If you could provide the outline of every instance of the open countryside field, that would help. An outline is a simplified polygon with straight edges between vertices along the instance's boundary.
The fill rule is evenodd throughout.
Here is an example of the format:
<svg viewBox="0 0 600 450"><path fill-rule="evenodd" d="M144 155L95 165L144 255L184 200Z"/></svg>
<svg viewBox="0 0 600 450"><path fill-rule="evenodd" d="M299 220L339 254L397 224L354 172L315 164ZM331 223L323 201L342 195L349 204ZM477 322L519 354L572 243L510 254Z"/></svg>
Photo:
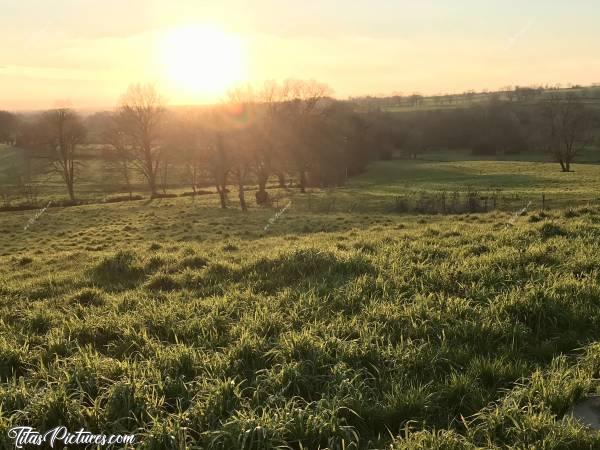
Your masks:
<svg viewBox="0 0 600 450"><path fill-rule="evenodd" d="M309 205L310 197L300 197L295 201L305 209L318 209L322 211L391 212L396 208L396 199L404 199L409 205L402 212L411 211L421 199L436 200L437 207L424 208L424 212L441 212L439 197L445 196L446 208L450 211L453 194L458 196L458 206L462 208L467 193L471 192L482 210L492 210L515 211L529 205L529 209L562 208L600 203L600 166L593 164L577 164L572 173L560 173L555 163L523 161L471 160L433 161L424 160L411 160L382 161L371 164L367 173L349 180L346 186L313 195L320 202Z"/></svg>
<svg viewBox="0 0 600 450"><path fill-rule="evenodd" d="M518 161L419 161L400 161L374 163L365 175L351 180L350 189L382 194L390 194L408 191L463 191L469 187L478 191L491 191L498 190L509 195L516 195L526 198L546 193L549 198L567 198L572 201L579 200L583 201L600 197L600 166L581 164L575 166L573 173L561 173L557 168L557 164L553 163Z"/></svg>
<svg viewBox="0 0 600 450"><path fill-rule="evenodd" d="M567 206L576 200L593 201L598 191L598 166L576 164L574 173L561 174L554 165L524 162L456 161L452 162L396 161L374 163L367 172L336 191L288 194L293 204L273 221L277 209L252 207L248 212L218 209L216 195L48 209L24 230L35 211L0 213L0 317L3 327L0 342L0 436L19 423L47 430L59 424L101 432L135 432L143 449L213 448L226 449L315 448L598 448L600 439L569 418L570 408L586 394L600 393L597 381L600 370L599 208L594 205L539 211L533 207L523 215L501 210L485 214L433 215L370 213L342 208L345 197L374 207L402 192L452 190L468 185L481 191L494 186L521 197L545 194ZM339 200L327 210L317 208L334 197Z"/></svg>
<svg viewBox="0 0 600 450"><path fill-rule="evenodd" d="M408 212L421 197L438 197L446 194L449 209L452 195L456 193L464 199L466 192L472 192L477 198L482 210L498 210L511 211L522 208L531 202L530 208L556 208L597 204L600 200L600 166L596 164L598 157L597 149L590 149L581 153L571 173L561 173L556 162L548 162L548 155L529 151L521 155L511 155L488 157L474 157L470 151L428 151L415 160L380 161L372 163L365 174L348 179L344 186L333 189L315 190L308 196L297 196L290 190L275 189L276 180L272 179L270 187L277 200L275 206L283 206L292 195L296 208L310 212L364 212L373 213ZM126 195L123 184L114 178L114 167L100 160L89 158L82 163L76 191L81 201L98 203L114 197ZM5 168L0 177L5 184L0 194L6 193L5 205L18 205L24 201L22 190L11 179L24 170L24 162L20 156L21 150L0 146L0 164ZM64 201L66 196L64 184L57 174L38 175L36 182L44 185L37 195L38 205L41 209L50 201ZM182 167L172 167L168 178L167 192L180 195L191 191ZM145 180L138 174L133 174L133 193L147 198ZM412 206L406 210L397 211L396 198L404 199ZM216 199L209 196L192 202L208 205L217 203ZM207 179L203 191L216 191ZM256 186L248 185L248 198L252 197ZM235 195L230 196L235 203ZM295 185L295 180L288 181Z"/></svg>
<svg viewBox="0 0 600 450"><path fill-rule="evenodd" d="M521 3L514 9L503 0L449 2L321 1L76 1L72 0L0 2L4 48L0 71L0 450L600 450L600 79L598 9L594 2Z"/></svg>

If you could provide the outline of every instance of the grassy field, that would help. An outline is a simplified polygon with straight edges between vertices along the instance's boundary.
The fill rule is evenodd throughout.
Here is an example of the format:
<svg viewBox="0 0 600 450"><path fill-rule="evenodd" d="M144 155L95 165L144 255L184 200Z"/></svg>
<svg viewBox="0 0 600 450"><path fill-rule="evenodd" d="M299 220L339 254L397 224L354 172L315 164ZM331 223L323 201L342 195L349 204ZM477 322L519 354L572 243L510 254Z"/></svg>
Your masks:
<svg viewBox="0 0 600 450"><path fill-rule="evenodd" d="M490 191L499 190L510 195L516 194L523 197L547 194L549 198L559 198L563 196L571 200L596 198L600 192L600 166L584 164L575 165L572 173L562 173L558 165L554 163L519 161L491 161L487 160L443 161L410 161L399 160L391 162L380 162L372 164L364 176L352 179L349 187L352 189L384 194L413 190L418 191L442 191L463 190L470 186L477 191Z"/></svg>
<svg viewBox="0 0 600 450"><path fill-rule="evenodd" d="M467 193L472 193L479 207L474 210L492 210L515 211L529 205L529 209L560 208L600 204L600 165L590 164L576 164L572 173L561 173L556 163L521 161L466 160L458 159L450 161L434 160L435 155L429 155L432 160L399 160L373 163L365 174L351 179L344 187L324 192L318 192L311 196L295 196L296 204L306 210L331 211L350 211L364 213L395 212L398 198L410 205L399 212L413 211L415 205L426 200L435 201L435 207L425 208L425 212L441 212L440 201L442 195L449 211L454 196L458 196L458 206L464 206Z"/></svg>
<svg viewBox="0 0 600 450"><path fill-rule="evenodd" d="M561 173L558 164L546 161L545 155L530 152L519 155L506 155L501 158L474 157L467 151L432 151L422 154L419 159L373 162L365 174L349 179L344 187L326 190L315 190L308 196L295 195L293 190L271 192L281 200L275 206L281 206L291 197L297 209L308 212L347 212L370 214L386 214L392 212L476 212L493 210L514 211L530 204L530 208L559 208L600 204L600 165L594 163L599 159L597 149L588 149L578 158L581 162L573 165L573 173ZM85 160L80 170L80 176L75 188L78 199L85 202L98 202L126 194L124 185L115 174L115 168L98 160ZM0 174L0 201L5 192L11 205L17 205L25 201L17 187L4 188L24 166L17 150L5 147L0 149L0 166L5 168ZM41 209L51 200L56 203L67 199L66 190L60 178L56 174L38 177L44 188L38 188L37 202ZM191 191L182 168L171 168L167 192L178 194ZM149 198L145 181L139 175L134 178L134 194ZM476 208L462 208L469 193L477 200ZM248 186L247 198L253 202L253 190L257 186ZM459 208L451 208L452 196L458 196ZM431 207L417 208L418 203L432 203L436 204ZM213 200L202 199L201 204L214 204ZM444 197L447 208L440 205L440 196ZM398 209L398 200L407 204ZM215 191L209 184L204 190ZM231 194L233 205L236 196ZM6 199L0 205L7 205ZM273 178L271 185L277 184Z"/></svg>
<svg viewBox="0 0 600 450"><path fill-rule="evenodd" d="M600 374L600 255L599 208L594 206L526 213L523 217L510 212L440 216L350 212L338 206L319 212L316 199L370 196L367 200L390 198L403 190L450 190L469 184L480 190L500 184L504 191L534 194L547 193L565 201L596 196L599 172L596 166L577 165L573 174L560 174L552 164L470 161L441 163L400 161L374 165L369 173L334 193L293 194L291 207L274 220L276 209L254 207L246 214L235 209L219 210L212 196L48 209L36 217L33 211L0 214L0 440L11 426L26 424L44 430L59 424L101 432L135 432L144 449L215 448L219 449L486 448L599 448L600 438L569 418L568 409L585 394L600 392L597 380ZM306 208L310 195L316 203Z"/></svg>

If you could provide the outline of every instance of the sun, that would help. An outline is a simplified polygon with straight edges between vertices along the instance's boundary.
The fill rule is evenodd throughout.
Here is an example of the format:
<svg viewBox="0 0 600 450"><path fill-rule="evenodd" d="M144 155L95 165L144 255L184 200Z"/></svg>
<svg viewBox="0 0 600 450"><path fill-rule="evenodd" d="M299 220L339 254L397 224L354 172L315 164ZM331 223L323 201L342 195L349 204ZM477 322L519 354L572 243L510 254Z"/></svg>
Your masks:
<svg viewBox="0 0 600 450"><path fill-rule="evenodd" d="M167 78L174 84L178 91L185 95L206 99L214 99L223 94L234 85L245 79L245 54L241 40L234 35L226 33L217 27L206 25L195 25L171 29L163 37L161 45L162 61Z"/></svg>

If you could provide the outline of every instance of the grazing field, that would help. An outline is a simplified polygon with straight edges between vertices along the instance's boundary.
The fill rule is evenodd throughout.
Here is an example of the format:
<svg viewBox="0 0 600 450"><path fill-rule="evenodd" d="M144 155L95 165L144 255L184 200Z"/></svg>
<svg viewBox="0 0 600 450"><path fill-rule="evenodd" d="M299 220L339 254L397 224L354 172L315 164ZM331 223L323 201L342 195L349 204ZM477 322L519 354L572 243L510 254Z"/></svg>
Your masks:
<svg viewBox="0 0 600 450"><path fill-rule="evenodd" d="M26 424L44 430L60 424L99 432L136 432L142 449L216 448L220 449L317 448L599 448L600 438L568 418L568 411L581 396L600 391L597 381L600 371L600 232L597 225L600 209L593 206L516 215L511 212L441 216L306 211L297 193L289 209L272 221L277 209L253 208L246 214L234 209L219 211L212 196L47 209L30 223L33 211L0 214L0 436L5 440L9 427ZM366 189L374 196L391 195L397 188L446 189L480 180L479 188L489 183L510 184L515 191L593 197L599 171L593 166L577 166L575 174L559 174L552 165L530 174L533 163L456 162L436 165L420 162L381 164L334 195Z"/></svg>
<svg viewBox="0 0 600 450"><path fill-rule="evenodd" d="M293 195L293 190L276 189L277 182L273 177L269 186L272 195L279 199L275 206L283 206L291 196L297 209L308 212L341 212L370 213L415 212L413 207L398 211L397 199L404 199L413 206L426 197L437 198L445 195L449 211L443 211L439 208L424 208L426 213L438 212L471 212L497 210L514 211L525 206L530 202L533 209L559 208L600 204L600 165L596 164L598 152L590 148L579 157L581 163L573 165L573 172L561 173L558 163L548 162L546 156L533 152L517 155L517 160L500 160L483 157L475 159L470 152L428 151L415 160L374 161L363 175L348 179L345 186L326 190L313 189L311 195L303 196ZM100 202L128 195L121 179L114 175L114 167L97 159L90 158L82 163L75 191L82 202ZM19 155L21 150L0 146L0 187L0 206L16 206L26 201L21 188L15 185L16 175L25 171L25 163ZM66 188L57 174L37 175L36 181L44 185L35 189L38 206L42 209L49 201L62 202L67 200ZM166 192L176 195L192 193L182 167L170 168ZM476 198L479 206L472 211L452 211L450 205L453 195L458 195L461 205L469 192ZM133 195L149 198L146 183L140 174L132 172ZM195 202L205 206L217 204L213 197L199 199ZM248 184L247 199L253 203L256 186ZM209 180L205 180L203 191L215 191ZM237 198L233 192L230 200L234 208ZM295 180L288 180L288 184L295 185ZM516 155L504 155L508 158Z"/></svg>
<svg viewBox="0 0 600 450"><path fill-rule="evenodd" d="M590 164L579 164L574 166L574 173L561 173L558 164L545 162L470 160L434 161L424 160L399 160L373 163L365 174L351 179L345 187L310 196L296 197L296 203L306 209L326 211L391 212L396 211L396 199L404 200L413 206L425 200L435 200L437 207L423 209L427 212L441 212L440 199L443 195L447 211L451 209L452 198L457 195L459 206L464 206L467 194L471 194L477 203L475 210L492 210L515 211L529 205L530 209L560 208L600 204L600 165ZM309 202L313 197L321 201L310 206ZM463 213L465 208L454 208Z"/></svg>
<svg viewBox="0 0 600 450"><path fill-rule="evenodd" d="M392 194L405 191L441 191L464 190L468 187L480 191L491 191L498 190L507 195L517 195L523 198L539 196L545 192L550 199L567 199L571 201L594 199L600 199L600 165L582 164L574 166L574 172L562 173L557 163L518 161L456 161L430 161L424 160L408 161L398 160L390 162L378 162L373 164L364 176L352 179L349 187L365 192L377 194Z"/></svg>

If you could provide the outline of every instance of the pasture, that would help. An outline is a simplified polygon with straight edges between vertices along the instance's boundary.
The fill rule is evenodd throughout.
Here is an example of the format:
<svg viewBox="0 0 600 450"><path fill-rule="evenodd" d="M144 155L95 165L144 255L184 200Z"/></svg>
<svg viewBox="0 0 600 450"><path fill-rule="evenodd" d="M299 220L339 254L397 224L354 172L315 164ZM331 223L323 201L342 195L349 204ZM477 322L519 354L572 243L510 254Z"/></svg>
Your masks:
<svg viewBox="0 0 600 450"><path fill-rule="evenodd" d="M338 190L301 195L283 191L279 208L292 201L290 208L273 220L278 209L252 207L246 215L234 207L219 211L215 195L46 209L24 230L36 211L0 212L0 437L16 424L45 429L58 425L104 432L135 432L142 449L215 448L219 449L486 448L598 448L600 439L569 418L569 409L586 394L600 393L597 381L600 370L599 208L593 204L598 190L598 166L576 165L575 173L561 174L555 165L527 162L453 161L397 161L375 163L368 172ZM501 209L485 214L438 215L397 214L378 207L402 192L452 190L466 186L482 191L496 186L518 199L507 208L544 192L558 203L546 212L533 207L523 215ZM334 197L334 207L317 208Z"/></svg>
<svg viewBox="0 0 600 450"><path fill-rule="evenodd" d="M348 179L343 186L333 189L313 189L309 196L296 196L293 189L277 189L275 178L270 181L270 191L278 200L273 206L282 207L293 195L296 208L308 212L345 212L386 214L392 212L414 212L413 206L420 200L445 195L449 204L452 195L464 198L469 193L476 197L481 207L468 212L497 210L512 211L522 208L530 202L533 209L557 208L597 204L600 197L600 168L595 150L591 148L581 153L580 163L573 166L573 172L561 173L558 164L548 161L548 156L531 151L520 155L506 155L494 157L475 157L468 151L427 151L414 160L373 161L364 174ZM56 173L45 173L38 167L30 189L18 187L17 177L28 169L19 149L0 146L0 188L0 206L16 206L29 202L26 194L35 191L35 204L41 209L50 201L58 203L67 199L64 183ZM78 168L78 180L75 186L77 198L84 203L97 203L128 195L118 172L110 163L94 157L95 149L85 149L89 157L83 160ZM184 167L174 165L169 171L164 192L176 195L191 194L191 188L186 178ZM139 174L132 172L133 195L147 197L145 180ZM213 196L201 197L191 205L216 205ZM209 180L203 180L201 189L206 192L216 192ZM256 186L250 184L246 186L248 199L254 204L253 197ZM411 207L397 211L397 199L409 202ZM452 212L448 204L448 211L443 211L438 207L416 212ZM232 207L235 207L236 195L232 192L230 196ZM292 178L287 180L290 186L295 186L296 180ZM33 160L33 166L40 166L43 162Z"/></svg>

